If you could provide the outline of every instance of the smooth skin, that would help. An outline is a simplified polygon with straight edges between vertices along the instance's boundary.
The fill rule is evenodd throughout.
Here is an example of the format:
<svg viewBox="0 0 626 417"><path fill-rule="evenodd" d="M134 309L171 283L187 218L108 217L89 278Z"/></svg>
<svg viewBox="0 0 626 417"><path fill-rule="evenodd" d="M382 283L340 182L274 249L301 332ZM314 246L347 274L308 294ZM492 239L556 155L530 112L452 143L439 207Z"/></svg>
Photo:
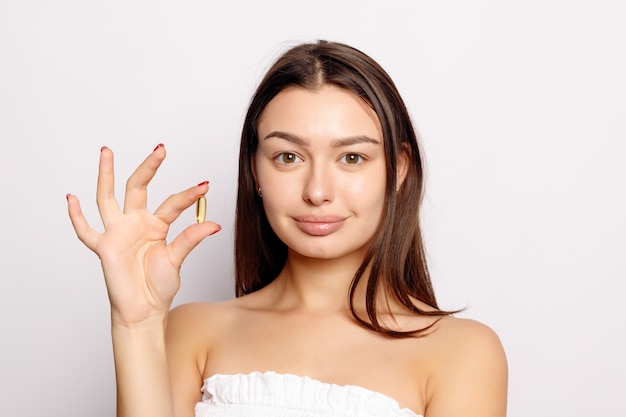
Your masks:
<svg viewBox="0 0 626 417"><path fill-rule="evenodd" d="M93 231L83 216L76 196L68 196L69 213L79 238L100 257L111 302L112 330L118 389L118 416L194 416L194 404L200 400L202 381L212 375L271 371L300 375L340 385L357 385L385 394L424 417L501 417L506 415L507 365L500 341L491 329L475 321L446 316L434 325L432 334L419 338L391 339L369 331L358 325L350 314L347 297L348 288L380 220L385 186L385 164L383 144L378 121L370 109L353 94L330 85L314 91L291 87L277 95L264 110L258 126L259 145L254 164L255 178L262 190L264 206L272 227L289 248L286 266L271 284L252 294L222 303L192 303L169 310L180 283L179 271L184 258L203 239L219 230L219 226L211 222L191 225L166 245L168 226L208 188L205 183L169 197L152 215L146 211L146 188L165 156L164 146L157 147L128 180L123 212L113 198L113 154L108 148L102 150L98 183L97 200L105 230L103 234ZM411 330L432 324L434 319L410 314L391 300L378 306L385 324L399 330ZM355 299L357 311L364 313L364 287L358 286ZM404 179L406 159L402 157L398 169L399 180ZM433 309L416 300L420 308Z"/></svg>

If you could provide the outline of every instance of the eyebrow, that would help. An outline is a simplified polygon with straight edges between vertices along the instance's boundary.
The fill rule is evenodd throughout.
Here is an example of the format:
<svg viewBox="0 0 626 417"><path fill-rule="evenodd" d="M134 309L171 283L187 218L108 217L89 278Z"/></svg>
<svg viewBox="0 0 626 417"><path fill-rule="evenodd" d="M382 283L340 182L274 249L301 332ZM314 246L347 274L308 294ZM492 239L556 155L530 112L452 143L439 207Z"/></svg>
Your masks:
<svg viewBox="0 0 626 417"><path fill-rule="evenodd" d="M365 135L358 135L345 138L338 139L331 141L331 146L336 148L346 146L362 143L369 143L379 145L380 141ZM301 146L309 146L309 142L301 137L286 132L274 131L264 137L263 141L272 138L279 138Z"/></svg>

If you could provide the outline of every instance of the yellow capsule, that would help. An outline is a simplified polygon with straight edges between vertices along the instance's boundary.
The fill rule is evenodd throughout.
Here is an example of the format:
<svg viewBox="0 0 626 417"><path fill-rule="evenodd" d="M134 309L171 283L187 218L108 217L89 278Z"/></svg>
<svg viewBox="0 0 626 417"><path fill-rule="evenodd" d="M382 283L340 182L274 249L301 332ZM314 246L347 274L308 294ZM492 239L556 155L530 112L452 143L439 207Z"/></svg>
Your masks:
<svg viewBox="0 0 626 417"><path fill-rule="evenodd" d="M196 202L196 222L198 223L202 223L205 221L206 217L206 199L204 195L200 195L202 196L199 196Z"/></svg>

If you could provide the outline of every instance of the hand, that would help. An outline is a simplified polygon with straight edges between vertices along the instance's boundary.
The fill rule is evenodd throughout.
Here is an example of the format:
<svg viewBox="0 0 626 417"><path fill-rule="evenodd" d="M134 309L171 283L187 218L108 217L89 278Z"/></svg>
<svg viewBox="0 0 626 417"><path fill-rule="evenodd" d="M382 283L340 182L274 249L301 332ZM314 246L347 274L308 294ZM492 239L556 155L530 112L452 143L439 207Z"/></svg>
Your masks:
<svg viewBox="0 0 626 417"><path fill-rule="evenodd" d="M101 234L91 228L82 213L78 198L68 194L67 199L70 219L78 237L86 246L97 254L101 261L111 305L113 321L126 326L138 325L152 318L162 319L166 317L174 297L180 286L180 266L191 250L206 237L220 230L220 226L212 222L190 225L167 245L166 239L170 224L201 195L208 191L208 183L203 183L171 196L164 201L152 215L147 210L147 187L166 155L163 145L159 145L139 166L127 181L123 212L114 197L114 181L113 152L104 146L101 151L97 190L97 204L105 230Z"/></svg>

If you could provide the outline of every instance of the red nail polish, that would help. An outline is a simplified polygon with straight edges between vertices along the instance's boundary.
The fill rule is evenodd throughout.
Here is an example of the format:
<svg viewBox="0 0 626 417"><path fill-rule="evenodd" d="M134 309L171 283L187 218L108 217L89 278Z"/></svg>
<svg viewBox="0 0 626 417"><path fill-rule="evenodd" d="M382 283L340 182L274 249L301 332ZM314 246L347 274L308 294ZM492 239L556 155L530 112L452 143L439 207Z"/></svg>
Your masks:
<svg viewBox="0 0 626 417"><path fill-rule="evenodd" d="M207 184L210 182L206 181L204 181L200 183L199 182L198 186L202 186Z"/></svg>
<svg viewBox="0 0 626 417"><path fill-rule="evenodd" d="M72 194L68 193L66 195L66 200L69 200L69 198L71 195Z"/></svg>
<svg viewBox="0 0 626 417"><path fill-rule="evenodd" d="M154 149L153 152L160 148L160 147L164 146L163 143L159 143Z"/></svg>
<svg viewBox="0 0 626 417"><path fill-rule="evenodd" d="M108 148L107 146L102 146L100 150L101 152L105 150L105 149L109 149Z"/></svg>
<svg viewBox="0 0 626 417"><path fill-rule="evenodd" d="M221 230L221 226L218 225L218 229L212 232L210 235L214 235L215 234Z"/></svg>

